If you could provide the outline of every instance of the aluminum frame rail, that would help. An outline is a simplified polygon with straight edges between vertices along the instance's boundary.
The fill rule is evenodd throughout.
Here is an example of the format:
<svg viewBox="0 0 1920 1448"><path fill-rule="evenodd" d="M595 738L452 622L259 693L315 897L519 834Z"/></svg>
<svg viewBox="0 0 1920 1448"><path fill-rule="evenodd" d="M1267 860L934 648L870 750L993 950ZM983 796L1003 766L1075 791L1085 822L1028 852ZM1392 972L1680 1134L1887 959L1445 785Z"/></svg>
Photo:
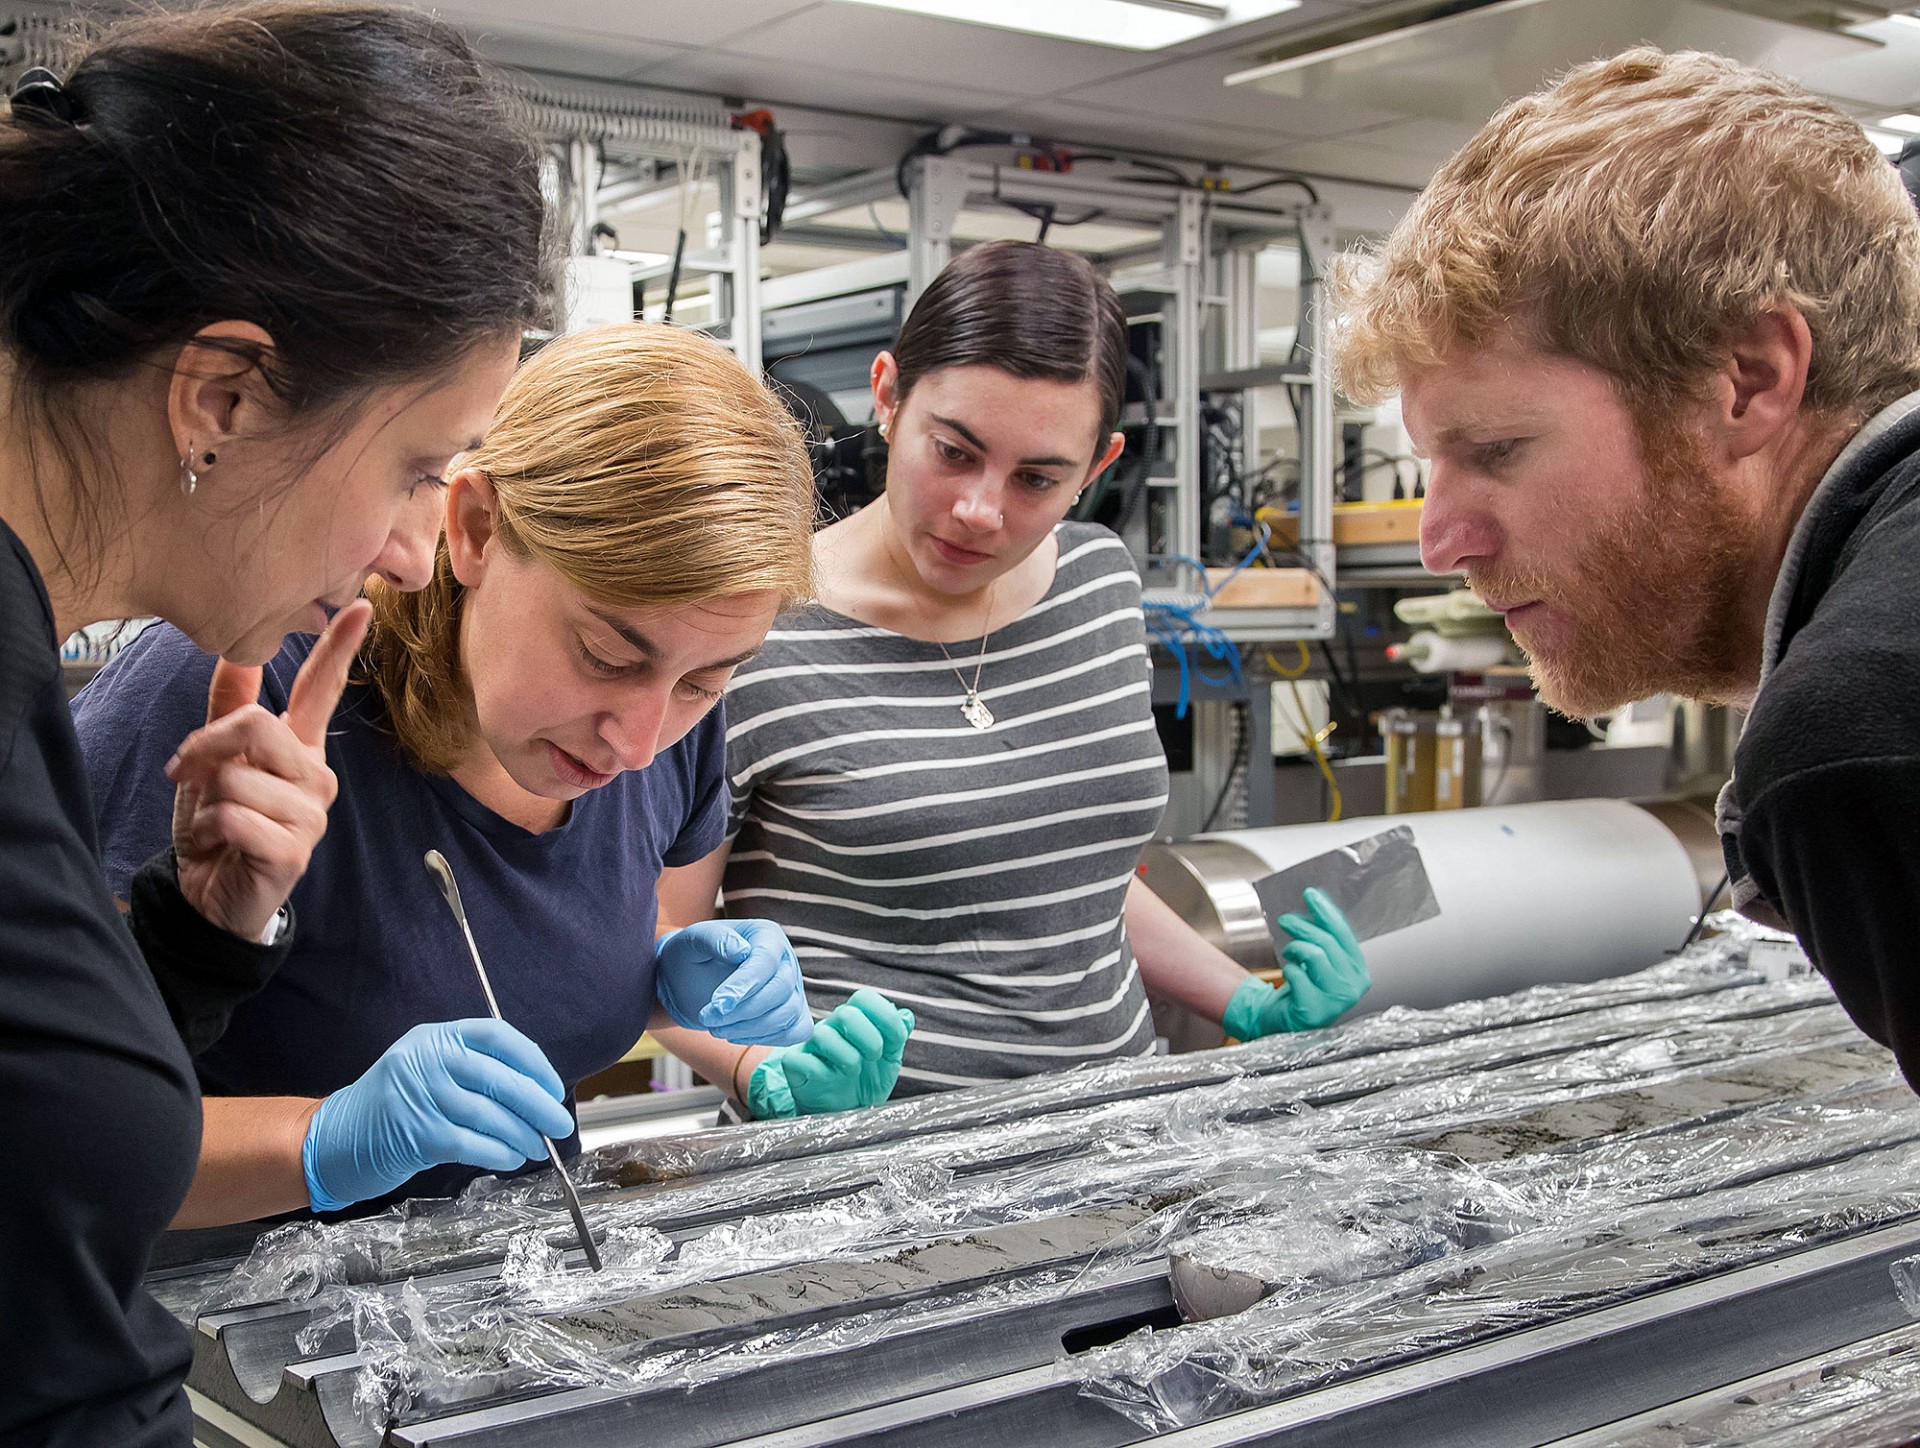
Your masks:
<svg viewBox="0 0 1920 1448"><path fill-rule="evenodd" d="M193 1305L247 1249L247 1232L217 1232L170 1244L153 1284L175 1311L195 1320L193 1388L207 1440L298 1444L586 1445L632 1441L668 1444L978 1443L987 1437L1070 1446L1141 1441L1149 1429L1085 1389L1107 1357L1182 1334L1165 1246L1140 1236L1129 1253L1086 1252L1124 1221L1161 1222L1208 1183L1269 1162L1391 1164L1414 1152L1461 1165L1510 1149L1529 1173L1603 1174L1642 1150L1686 1163L1698 1142L1717 1148L1698 1186L1733 1204L1771 1172L1861 1171L1920 1150L1920 1109L1888 1085L1883 1053L1859 1041L1816 981L1763 987L1739 969L1691 961L1622 979L1361 1022L1311 1038L900 1103L812 1134L748 1129L595 1154L589 1213L645 1225L687 1254L854 1199L893 1172L912 1189L893 1209L911 1215L914 1191L1000 1207L953 1215L944 1236L880 1236L850 1256L822 1237L815 1258L747 1260L619 1304L605 1322L648 1324L644 1354L678 1354L692 1366L679 1376L548 1387L537 1373L473 1378L475 1399L427 1397L384 1427L357 1415L353 1397L370 1359L353 1321L337 1312L317 1338L299 1341L327 1299L273 1297L272 1275L243 1276L235 1305L194 1315ZM1165 1436L1185 1445L1255 1442L1532 1444L1580 1432L1888 1331L1905 1320L1887 1267L1920 1249L1920 1200L1890 1197L1833 1223L1815 1213L1798 1236L1749 1240L1732 1224L1738 1252L1634 1279L1612 1299L1569 1297L1513 1330L1431 1351L1356 1357L1349 1374ZM489 1234L485 1206L461 1203L366 1237L347 1276L378 1302L495 1290L509 1245ZM919 1240L952 1246L951 1267L875 1298L831 1290L849 1273ZM1832 1114L1769 1097L1770 1082L1863 1080ZM514 1209L564 1252L571 1233L529 1180ZM1770 1130L1746 1152L1717 1153L1759 1110ZM621 1187L620 1172L650 1150L666 1179ZM744 1306L734 1317L685 1317L685 1306L717 1295ZM1396 1185L1383 1165L1367 1193Z"/></svg>
<svg viewBox="0 0 1920 1448"><path fill-rule="evenodd" d="M697 156L711 156L719 165L716 174L720 203L717 236L695 239L679 262L682 273L712 276L717 286L713 317L705 328L724 341L756 376L762 368L760 231L763 213L760 136L753 131L734 127L723 110L661 105L588 85L560 86L525 74L515 74L513 87L531 127L553 144L572 253L579 256L592 249L592 232L599 215L603 155L611 152L624 159L669 159L685 168ZM667 275L671 263L632 271L635 280Z"/></svg>

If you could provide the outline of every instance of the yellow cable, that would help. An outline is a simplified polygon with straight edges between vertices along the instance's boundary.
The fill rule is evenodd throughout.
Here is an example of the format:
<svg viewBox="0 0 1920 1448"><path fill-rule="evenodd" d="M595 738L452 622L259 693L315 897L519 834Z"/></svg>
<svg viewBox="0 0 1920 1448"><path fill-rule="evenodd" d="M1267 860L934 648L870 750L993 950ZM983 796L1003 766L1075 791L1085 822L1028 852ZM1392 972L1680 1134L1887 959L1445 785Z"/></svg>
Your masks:
<svg viewBox="0 0 1920 1448"><path fill-rule="evenodd" d="M1332 720L1322 730L1298 735L1310 751L1326 782L1329 791L1330 807L1327 822L1337 822L1341 817L1343 809L1343 797L1321 745L1337 726ZM1289 680L1302 721L1305 720L1306 707L1299 693L1297 681Z"/></svg>
<svg viewBox="0 0 1920 1448"><path fill-rule="evenodd" d="M1286 668L1275 658L1270 647L1264 649L1265 661L1278 677L1290 680L1302 678L1311 666L1311 659L1304 640L1294 640L1300 656L1298 667L1291 669Z"/></svg>
<svg viewBox="0 0 1920 1448"><path fill-rule="evenodd" d="M1289 722L1289 729L1309 751L1323 775L1329 791L1330 809L1327 822L1338 822L1343 810L1343 798L1333 771L1321 747L1322 742L1338 727L1332 720L1319 731L1308 733ZM1295 640L1300 656L1298 667L1290 670L1280 664L1269 647L1263 651L1266 662L1276 675L1287 682L1293 695L1300 724L1304 727L1308 711L1297 683L1310 667L1310 656L1304 640Z"/></svg>

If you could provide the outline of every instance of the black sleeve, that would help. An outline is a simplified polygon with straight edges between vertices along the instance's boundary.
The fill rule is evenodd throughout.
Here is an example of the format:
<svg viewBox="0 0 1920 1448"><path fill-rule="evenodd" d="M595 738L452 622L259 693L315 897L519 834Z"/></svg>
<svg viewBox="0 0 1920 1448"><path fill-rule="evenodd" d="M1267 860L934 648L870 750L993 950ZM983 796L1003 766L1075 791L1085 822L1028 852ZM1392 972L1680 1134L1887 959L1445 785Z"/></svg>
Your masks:
<svg viewBox="0 0 1920 1448"><path fill-rule="evenodd" d="M234 1009L266 985L290 955L295 934L291 908L284 928L271 947L245 940L207 921L185 898L179 886L175 859L170 849L155 855L135 873L131 886L130 926L190 1055L198 1056L223 1035Z"/></svg>
<svg viewBox="0 0 1920 1448"><path fill-rule="evenodd" d="M1848 760L1799 770L1770 786L1747 808L1740 833L1741 850L1757 886L1778 905L1812 961L1830 981L1841 1004L1864 1033L1892 1048L1909 1083L1920 1089L1920 754L1892 758Z"/></svg>

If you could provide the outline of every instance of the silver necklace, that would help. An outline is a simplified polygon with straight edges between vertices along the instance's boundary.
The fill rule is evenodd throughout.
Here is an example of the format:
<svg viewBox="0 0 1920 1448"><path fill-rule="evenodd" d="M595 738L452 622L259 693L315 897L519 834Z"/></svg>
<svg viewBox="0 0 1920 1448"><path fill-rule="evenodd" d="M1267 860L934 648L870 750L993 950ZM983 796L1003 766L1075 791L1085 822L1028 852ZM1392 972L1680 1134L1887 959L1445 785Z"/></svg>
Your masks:
<svg viewBox="0 0 1920 1448"><path fill-rule="evenodd" d="M994 584L989 584L988 607L983 623L983 634L973 682L969 684L942 641L934 640L965 691L960 713L975 730L986 730L996 722L990 709L979 696L979 684L990 634L989 629L992 617L992 601Z"/></svg>

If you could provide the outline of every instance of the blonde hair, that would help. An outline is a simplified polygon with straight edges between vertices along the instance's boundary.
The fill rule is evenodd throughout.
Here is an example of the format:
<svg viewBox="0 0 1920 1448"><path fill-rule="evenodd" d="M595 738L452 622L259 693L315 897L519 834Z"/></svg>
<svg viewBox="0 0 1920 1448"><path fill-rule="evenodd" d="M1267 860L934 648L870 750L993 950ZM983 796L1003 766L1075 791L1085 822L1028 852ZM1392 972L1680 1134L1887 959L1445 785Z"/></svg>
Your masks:
<svg viewBox="0 0 1920 1448"><path fill-rule="evenodd" d="M815 516L814 478L798 425L781 403L723 346L701 335L673 327L634 323L601 327L555 339L521 366L509 386L483 444L456 464L486 473L496 497L495 525L504 547L553 568L593 603L619 609L673 609L745 593L774 591L785 609L805 600L811 590L811 537ZM470 747L470 701L458 651L463 587L454 576L444 535L438 544L432 582L417 594L369 583L375 619L360 658L366 676L382 697L391 727L411 760L428 772L447 773Z"/></svg>
<svg viewBox="0 0 1920 1448"><path fill-rule="evenodd" d="M1605 370L1642 422L1671 418L1717 366L1738 332L1769 307L1793 307L1808 321L1814 343L1803 407L1836 420L1864 416L1920 385L1920 223L1897 175L1854 122L1792 81L1713 55L1638 48L1574 69L1551 87L1508 105L1443 166L1378 251L1338 257L1331 270L1336 305L1344 311L1336 353L1340 385L1355 400L1374 402L1397 387L1407 369L1437 365L1450 349L1490 346L1509 328L1535 346Z"/></svg>

